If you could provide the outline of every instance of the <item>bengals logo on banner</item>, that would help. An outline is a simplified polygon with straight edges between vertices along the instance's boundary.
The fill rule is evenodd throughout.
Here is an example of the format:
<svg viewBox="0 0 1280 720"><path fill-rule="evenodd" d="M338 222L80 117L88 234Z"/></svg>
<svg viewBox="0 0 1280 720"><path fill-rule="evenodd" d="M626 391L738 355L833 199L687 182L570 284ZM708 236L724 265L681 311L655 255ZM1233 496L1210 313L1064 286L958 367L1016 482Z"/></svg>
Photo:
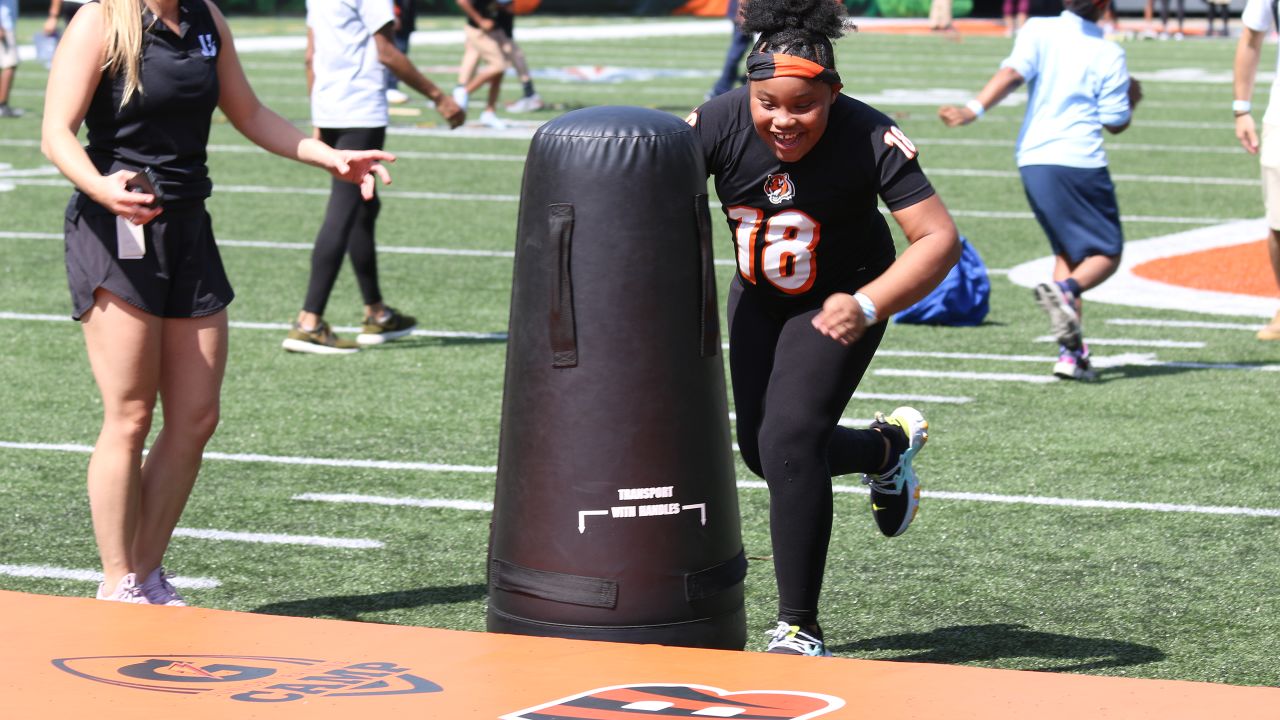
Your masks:
<svg viewBox="0 0 1280 720"><path fill-rule="evenodd" d="M795 194L795 187L788 173L769 174L764 184L764 191L770 202L776 205L792 199Z"/></svg>
<svg viewBox="0 0 1280 720"><path fill-rule="evenodd" d="M771 720L808 720L831 712L845 706L845 700L833 696L797 691L757 690L730 692L710 686L686 684L636 684L600 688L501 716L502 720L558 720L564 718L579 720L642 720L646 718L729 718L738 717L767 718Z"/></svg>
<svg viewBox="0 0 1280 720"><path fill-rule="evenodd" d="M65 658L52 660L54 666L75 676L120 687L187 695L216 694L236 701L274 703L329 697L360 697L441 692L439 685L410 673L409 669L390 662L349 662L296 658L221 655L141 655Z"/></svg>

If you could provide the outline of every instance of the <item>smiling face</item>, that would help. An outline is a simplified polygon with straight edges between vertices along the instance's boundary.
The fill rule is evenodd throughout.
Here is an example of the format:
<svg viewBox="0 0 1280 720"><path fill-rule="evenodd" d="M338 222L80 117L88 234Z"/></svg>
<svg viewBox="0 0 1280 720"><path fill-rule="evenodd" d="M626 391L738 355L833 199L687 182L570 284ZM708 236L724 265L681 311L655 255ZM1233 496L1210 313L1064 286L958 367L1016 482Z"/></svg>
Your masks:
<svg viewBox="0 0 1280 720"><path fill-rule="evenodd" d="M792 77L777 77L764 80L750 81L750 110L756 133L781 162L796 162L805 156L818 142L827 126L831 106L838 92L836 87L828 83L806 78Z"/></svg>

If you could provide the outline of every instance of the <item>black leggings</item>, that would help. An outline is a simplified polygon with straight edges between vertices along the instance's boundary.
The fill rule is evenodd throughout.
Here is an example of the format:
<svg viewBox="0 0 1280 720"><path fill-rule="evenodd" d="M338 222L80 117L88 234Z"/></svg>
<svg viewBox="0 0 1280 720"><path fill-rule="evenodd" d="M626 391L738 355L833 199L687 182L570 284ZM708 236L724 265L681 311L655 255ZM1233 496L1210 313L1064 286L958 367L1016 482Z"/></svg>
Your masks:
<svg viewBox="0 0 1280 720"><path fill-rule="evenodd" d="M883 323L872 326L858 342L846 347L820 334L811 324L821 304L786 310L745 292L736 276L730 288L728 307L731 369L738 441L742 457L752 472L765 478L770 490L770 527L779 601L779 619L795 625L815 624L832 524L833 509L831 476L876 471L884 465L885 441L878 431L847 429L836 424L870 363L886 329Z"/></svg>
<svg viewBox="0 0 1280 720"><path fill-rule="evenodd" d="M324 221L317 235L312 256L312 266L303 310L323 316L331 292L341 268L344 254L350 256L364 304L372 305L382 301L378 280L375 244L375 223L380 210L380 199L376 196L370 201L363 200L358 185L334 178ZM382 149L385 138L385 127L372 128L321 129L321 139L332 147L349 150Z"/></svg>
<svg viewBox="0 0 1280 720"><path fill-rule="evenodd" d="M1177 14L1178 32L1182 32L1185 16L1185 0L1177 0ZM1171 0L1161 0L1161 14L1162 26L1167 26L1169 18Z"/></svg>

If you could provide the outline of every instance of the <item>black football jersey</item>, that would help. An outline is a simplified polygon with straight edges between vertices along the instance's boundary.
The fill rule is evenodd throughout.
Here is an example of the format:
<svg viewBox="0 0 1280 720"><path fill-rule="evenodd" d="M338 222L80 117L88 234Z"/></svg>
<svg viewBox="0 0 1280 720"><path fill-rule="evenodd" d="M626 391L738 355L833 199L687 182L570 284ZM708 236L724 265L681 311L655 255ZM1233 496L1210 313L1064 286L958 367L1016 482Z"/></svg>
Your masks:
<svg viewBox="0 0 1280 720"><path fill-rule="evenodd" d="M835 291L853 291L878 275L893 262L895 251L889 227L876 205L879 199L892 211L908 207L935 194L916 159L917 149L888 116L855 99L840 95L831 108L828 126L817 144L797 163L780 162L755 131L750 115L749 87L741 87L710 100L691 113L688 119L702 143L708 174L715 176L715 188L736 247L739 278L746 290L776 297L825 297Z"/></svg>

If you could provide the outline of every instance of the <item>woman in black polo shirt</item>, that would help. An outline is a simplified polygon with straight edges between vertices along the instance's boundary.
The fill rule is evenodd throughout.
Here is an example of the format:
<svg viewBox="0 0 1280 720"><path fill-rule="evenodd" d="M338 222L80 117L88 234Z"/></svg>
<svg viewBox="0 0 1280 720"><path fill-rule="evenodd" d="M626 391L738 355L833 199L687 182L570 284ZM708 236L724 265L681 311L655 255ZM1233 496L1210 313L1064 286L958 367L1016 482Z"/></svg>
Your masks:
<svg viewBox="0 0 1280 720"><path fill-rule="evenodd" d="M233 298L204 205L212 186L206 166L206 150L212 113L219 107L238 130L265 150L322 168L357 185L371 198L376 177L391 180L381 162L395 159L383 151L341 152L310 138L259 102L242 71L226 21L212 3L200 0L94 0L74 16L55 55L46 91L42 150L76 187L65 212L66 262L75 319L81 320L91 367L103 401L103 423L87 473L94 530L105 574L98 598L145 604L185 604L167 579L161 561L195 480L204 447L216 427L227 352L227 305ZM143 462L142 454L157 398L163 400L163 427ZM81 147L75 136L82 122L88 126L88 147Z"/></svg>

